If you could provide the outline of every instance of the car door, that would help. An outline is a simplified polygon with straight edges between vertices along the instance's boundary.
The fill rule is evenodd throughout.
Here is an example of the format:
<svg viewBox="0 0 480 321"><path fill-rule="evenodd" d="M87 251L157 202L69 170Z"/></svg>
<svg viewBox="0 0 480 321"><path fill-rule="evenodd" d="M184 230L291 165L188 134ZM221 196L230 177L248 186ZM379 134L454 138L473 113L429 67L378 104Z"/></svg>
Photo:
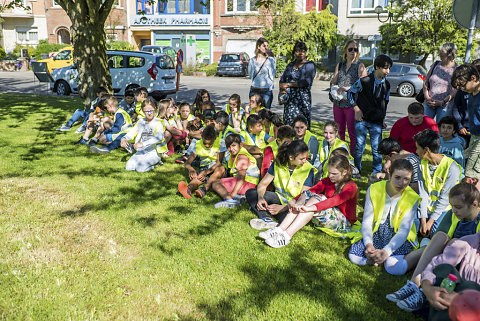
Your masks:
<svg viewBox="0 0 480 321"><path fill-rule="evenodd" d="M122 90L125 88L125 78L126 74L125 63L125 55L121 54L113 53L107 53L107 60L112 80L112 86L114 93L119 94L123 94Z"/></svg>
<svg viewBox="0 0 480 321"><path fill-rule="evenodd" d="M387 77L388 82L389 80L391 91L396 93L397 92L397 88L400 82L401 74L401 68L402 66L397 64L393 64L393 65L390 69L390 71Z"/></svg>
<svg viewBox="0 0 480 321"><path fill-rule="evenodd" d="M155 63L157 70L155 85L156 88L153 90L168 91L176 91L176 76L175 65L173 60L170 56L166 55L160 55L156 57L156 63Z"/></svg>
<svg viewBox="0 0 480 321"><path fill-rule="evenodd" d="M70 66L73 62L73 60L72 49L66 49L59 52L55 55L51 64L51 69L52 71L56 69L61 68L68 66Z"/></svg>

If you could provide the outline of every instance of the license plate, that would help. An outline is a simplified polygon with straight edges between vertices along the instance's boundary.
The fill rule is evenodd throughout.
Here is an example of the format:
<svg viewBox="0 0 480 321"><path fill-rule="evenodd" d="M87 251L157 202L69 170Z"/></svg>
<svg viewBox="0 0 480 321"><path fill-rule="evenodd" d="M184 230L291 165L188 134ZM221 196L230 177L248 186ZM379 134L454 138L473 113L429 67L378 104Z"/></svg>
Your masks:
<svg viewBox="0 0 480 321"><path fill-rule="evenodd" d="M226 68L226 70L231 70L232 71L236 69L234 68Z"/></svg>

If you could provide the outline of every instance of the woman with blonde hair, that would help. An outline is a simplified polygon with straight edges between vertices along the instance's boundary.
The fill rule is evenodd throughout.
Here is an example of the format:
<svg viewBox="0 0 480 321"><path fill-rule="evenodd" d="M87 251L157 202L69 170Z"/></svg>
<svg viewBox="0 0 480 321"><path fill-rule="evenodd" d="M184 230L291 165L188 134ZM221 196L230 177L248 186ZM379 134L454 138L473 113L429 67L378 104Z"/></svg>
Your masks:
<svg viewBox="0 0 480 321"><path fill-rule="evenodd" d="M350 40L345 43L343 50L342 60L336 67L334 76L331 82L331 86L345 87L348 89L360 78L367 76L367 72L364 64L359 61L359 47L355 40ZM345 140L345 131L347 126L350 139L350 152L352 155L356 145L355 126L355 117L354 106L345 98L339 100L333 99L333 104L334 120L339 126L339 136L341 140Z"/></svg>

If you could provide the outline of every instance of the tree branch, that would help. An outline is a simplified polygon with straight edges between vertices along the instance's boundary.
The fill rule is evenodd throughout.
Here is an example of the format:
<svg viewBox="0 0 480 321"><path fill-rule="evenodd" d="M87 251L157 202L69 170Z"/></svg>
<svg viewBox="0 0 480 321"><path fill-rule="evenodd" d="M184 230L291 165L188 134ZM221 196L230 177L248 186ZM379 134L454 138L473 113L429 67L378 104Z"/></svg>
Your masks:
<svg viewBox="0 0 480 321"><path fill-rule="evenodd" d="M105 0L99 9L99 13L98 11L99 16L99 20L105 22L108 16L111 11L115 0Z"/></svg>

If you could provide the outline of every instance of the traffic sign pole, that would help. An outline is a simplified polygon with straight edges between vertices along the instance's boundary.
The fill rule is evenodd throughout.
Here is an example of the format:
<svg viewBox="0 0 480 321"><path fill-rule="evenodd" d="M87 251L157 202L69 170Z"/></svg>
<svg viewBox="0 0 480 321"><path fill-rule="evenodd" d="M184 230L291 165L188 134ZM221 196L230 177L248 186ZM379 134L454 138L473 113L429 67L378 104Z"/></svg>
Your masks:
<svg viewBox="0 0 480 321"><path fill-rule="evenodd" d="M465 57L465 63L468 63L470 60L472 46L474 30L475 30L476 20L478 8L478 4L479 0L474 0L473 3L472 11L469 29L468 35L467 42Z"/></svg>

